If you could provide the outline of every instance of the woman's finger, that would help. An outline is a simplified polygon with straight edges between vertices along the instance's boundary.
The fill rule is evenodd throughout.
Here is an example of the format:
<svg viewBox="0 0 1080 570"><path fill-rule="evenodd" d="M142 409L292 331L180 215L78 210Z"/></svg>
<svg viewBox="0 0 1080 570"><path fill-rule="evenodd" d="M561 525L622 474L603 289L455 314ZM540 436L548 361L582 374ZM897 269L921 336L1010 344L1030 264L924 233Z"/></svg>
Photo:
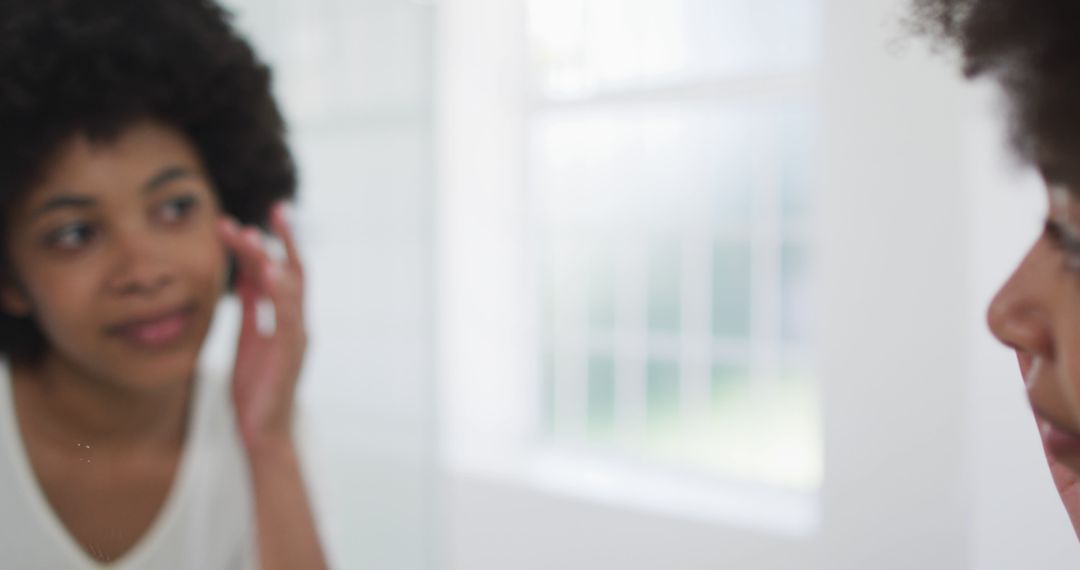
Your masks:
<svg viewBox="0 0 1080 570"><path fill-rule="evenodd" d="M303 334L302 309L302 288L300 275L288 266L271 258L263 245L260 231L253 227L241 227L234 222L222 222L222 234L227 244L237 255L238 266L237 290L243 301L243 328L257 331L263 336L280 331L287 331L290 336ZM287 224L283 226L281 217L271 222L284 230L283 238L289 238ZM286 244L287 253L291 256L296 256L295 244L283 240ZM261 304L268 300L272 306L265 308ZM243 288L241 284L251 284L251 290ZM272 318L263 313L272 309ZM259 324L272 321L273 325Z"/></svg>
<svg viewBox="0 0 1080 570"><path fill-rule="evenodd" d="M269 267L267 279L270 283L268 290L268 299L272 304L274 313L275 333L285 333L285 338L291 338L303 333L301 298L300 288L297 276L276 264Z"/></svg>
<svg viewBox="0 0 1080 570"><path fill-rule="evenodd" d="M268 273L267 268L274 265L263 248L260 234L257 229L250 227L244 228L232 219L223 219L218 226L221 236L226 246L235 254L236 270L234 289L241 303L241 325L240 336L242 345L271 335L276 331L276 315L267 312L275 310L265 306L272 301L274 280Z"/></svg>
<svg viewBox="0 0 1080 570"><path fill-rule="evenodd" d="M285 202L278 202L271 211L270 222L273 230L280 240L285 250L285 258L283 267L277 267L269 270L270 276L276 282L274 300L277 317L288 330L302 330L303 278L303 269L297 244L287 213L288 207Z"/></svg>
<svg viewBox="0 0 1080 570"><path fill-rule="evenodd" d="M279 202L273 208L271 214L271 226L274 232L282 242L284 246L286 255L286 264L302 281L303 277L303 270L298 249L293 231L287 215L288 205L284 202Z"/></svg>
<svg viewBox="0 0 1080 570"><path fill-rule="evenodd" d="M221 235L227 247L234 252L238 265L238 270L241 274L245 274L257 287L262 292L267 293L270 286L270 271L268 267L274 265L263 244L260 232L257 228L250 226L243 227L230 219L219 226Z"/></svg>

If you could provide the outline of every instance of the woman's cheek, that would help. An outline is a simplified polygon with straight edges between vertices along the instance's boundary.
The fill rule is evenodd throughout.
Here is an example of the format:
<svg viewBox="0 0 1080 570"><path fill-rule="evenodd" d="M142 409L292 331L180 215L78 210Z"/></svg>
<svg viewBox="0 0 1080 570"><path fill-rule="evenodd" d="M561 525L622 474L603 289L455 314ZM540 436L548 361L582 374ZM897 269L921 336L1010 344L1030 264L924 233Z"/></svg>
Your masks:
<svg viewBox="0 0 1080 570"><path fill-rule="evenodd" d="M178 257L183 259L189 275L195 277L205 285L212 286L223 292L227 274L228 254L224 243L216 233L210 223L198 225L198 230L189 235L183 243L179 244Z"/></svg>
<svg viewBox="0 0 1080 570"><path fill-rule="evenodd" d="M1065 307L1056 315L1056 338L1052 339L1057 365L1056 375L1076 426L1080 424L1080 290L1071 290Z"/></svg>

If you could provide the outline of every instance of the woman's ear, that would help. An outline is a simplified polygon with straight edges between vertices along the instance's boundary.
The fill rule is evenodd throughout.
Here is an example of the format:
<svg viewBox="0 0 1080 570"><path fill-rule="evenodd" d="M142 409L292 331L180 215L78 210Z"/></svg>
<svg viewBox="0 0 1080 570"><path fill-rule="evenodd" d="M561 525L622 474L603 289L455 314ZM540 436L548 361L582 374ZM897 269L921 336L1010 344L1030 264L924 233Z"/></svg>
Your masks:
<svg viewBox="0 0 1080 570"><path fill-rule="evenodd" d="M31 306L25 294L19 286L8 281L0 284L0 308L6 313L15 317L25 317L31 315Z"/></svg>

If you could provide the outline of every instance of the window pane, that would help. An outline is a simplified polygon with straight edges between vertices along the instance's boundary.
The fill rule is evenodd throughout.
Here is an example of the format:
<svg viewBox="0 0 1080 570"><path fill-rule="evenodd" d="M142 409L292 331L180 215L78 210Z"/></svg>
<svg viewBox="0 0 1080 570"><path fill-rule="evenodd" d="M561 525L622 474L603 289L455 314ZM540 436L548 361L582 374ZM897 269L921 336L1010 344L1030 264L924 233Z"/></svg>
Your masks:
<svg viewBox="0 0 1080 570"><path fill-rule="evenodd" d="M550 334L557 335L569 328L578 327L583 317L578 306L585 287L579 246L580 238L576 239L574 235L556 235L549 236L544 245L544 258L541 270L544 278L543 297L544 325Z"/></svg>
<svg viewBox="0 0 1080 570"><path fill-rule="evenodd" d="M687 455L688 462L708 466L732 476L795 489L811 489L819 486L822 478L822 449L820 428L819 405L814 384L801 372L784 370L779 378L751 378L749 369L729 364L717 364L713 370L713 399L710 416L697 421L693 432L686 435L696 442L695 455Z"/></svg>
<svg viewBox="0 0 1080 570"><path fill-rule="evenodd" d="M786 222L800 222L804 220L809 208L812 157L813 123L811 110L806 105L794 105L779 112L781 149L780 165L781 177L781 197L783 214Z"/></svg>
<svg viewBox="0 0 1080 570"><path fill-rule="evenodd" d="M650 245L648 285L648 326L651 331L679 332L681 307L680 300L680 250L678 242L672 239L666 239Z"/></svg>
<svg viewBox="0 0 1080 570"><path fill-rule="evenodd" d="M808 337L809 317L809 309L810 303L806 270L806 246L800 243L788 241L781 247L781 285L782 337L785 341L794 342L806 341Z"/></svg>
<svg viewBox="0 0 1080 570"><path fill-rule="evenodd" d="M679 370L677 362L664 360L650 360L648 364L647 377L647 403L649 419L654 422L660 422L676 419L679 405Z"/></svg>
<svg viewBox="0 0 1080 570"><path fill-rule="evenodd" d="M541 396L541 416L540 420L542 429L549 431L554 431L556 424L556 418L555 403L556 399L555 388L556 383L555 362L555 352L548 348L544 353L541 378L542 378Z"/></svg>
<svg viewBox="0 0 1080 570"><path fill-rule="evenodd" d="M811 65L817 58L817 9L815 0L773 0L748 2L744 0L530 0L529 10L534 62L541 94L550 97L574 97L617 89L725 77L738 74L797 70Z"/></svg>
<svg viewBox="0 0 1080 570"><path fill-rule="evenodd" d="M739 144L735 122L711 106L692 108L666 104L633 108L559 109L539 114L534 123L534 183L545 220L560 230L585 227L594 232L608 227L640 233L649 228L676 228L688 215L705 209L710 191L721 183L730 188L728 172L717 172L715 152L719 143L733 147Z"/></svg>
<svg viewBox="0 0 1080 570"><path fill-rule="evenodd" d="M589 427L595 429L610 428L614 422L615 404L615 386L614 363L610 355L601 355L593 354L589 359L587 407Z"/></svg>
<svg viewBox="0 0 1080 570"><path fill-rule="evenodd" d="M546 223L560 231L589 231L596 235L678 235L688 224L730 235L748 233L754 214L755 194L774 178L786 187L794 209L803 203L809 176L806 172L807 150L799 143L786 141L776 148L788 131L777 132L782 124L794 135L806 130L799 122L777 118L797 114L798 108L786 103L660 101L630 105L555 108L538 112L532 123L532 185L536 190L540 212Z"/></svg>
<svg viewBox="0 0 1080 570"><path fill-rule="evenodd" d="M713 210L718 229L729 231L746 231L751 218L754 186L754 180L752 170L752 145L746 143L750 139L748 131L755 127L746 117L731 117L731 119L718 121L715 131L704 134L702 142L714 154L708 159L703 160L707 183L712 196Z"/></svg>
<svg viewBox="0 0 1080 570"><path fill-rule="evenodd" d="M615 259L610 247L606 245L598 245L593 249L588 268L588 304L589 322L592 330L609 332L615 327Z"/></svg>
<svg viewBox="0 0 1080 570"><path fill-rule="evenodd" d="M751 302L751 261L749 244L742 242L718 242L714 247L713 270L713 329L715 336L723 338L744 338L750 335Z"/></svg>
<svg viewBox="0 0 1080 570"><path fill-rule="evenodd" d="M687 70L699 76L722 76L734 73L787 71L808 67L817 59L817 0L682 0L686 21L688 56ZM662 4L668 0L652 0Z"/></svg>
<svg viewBox="0 0 1080 570"><path fill-rule="evenodd" d="M749 371L747 366L743 364L715 364L712 369L710 396L713 404L722 406L732 398L737 397L738 393L745 390L750 382Z"/></svg>

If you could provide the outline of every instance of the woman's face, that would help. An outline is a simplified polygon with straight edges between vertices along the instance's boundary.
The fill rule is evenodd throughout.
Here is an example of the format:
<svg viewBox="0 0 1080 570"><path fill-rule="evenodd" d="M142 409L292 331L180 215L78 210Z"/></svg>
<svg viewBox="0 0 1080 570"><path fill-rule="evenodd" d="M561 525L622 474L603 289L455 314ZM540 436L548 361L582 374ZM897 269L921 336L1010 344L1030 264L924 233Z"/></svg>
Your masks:
<svg viewBox="0 0 1080 570"><path fill-rule="evenodd" d="M991 329L1000 340L1016 350L1027 385L1030 401L1039 420L1047 450L1073 471L1080 474L1080 200L1064 188L1051 186L1047 193L1049 208L1045 230L990 305L988 318Z"/></svg>
<svg viewBox="0 0 1080 570"><path fill-rule="evenodd" d="M226 253L215 229L220 207L197 151L179 131L155 122L137 122L108 142L94 142L77 135L61 146L39 183L9 212L7 241L15 282L3 284L0 297L6 312L33 317L50 343L45 361L95 380L135 389L150 389L190 378L225 281Z"/></svg>

